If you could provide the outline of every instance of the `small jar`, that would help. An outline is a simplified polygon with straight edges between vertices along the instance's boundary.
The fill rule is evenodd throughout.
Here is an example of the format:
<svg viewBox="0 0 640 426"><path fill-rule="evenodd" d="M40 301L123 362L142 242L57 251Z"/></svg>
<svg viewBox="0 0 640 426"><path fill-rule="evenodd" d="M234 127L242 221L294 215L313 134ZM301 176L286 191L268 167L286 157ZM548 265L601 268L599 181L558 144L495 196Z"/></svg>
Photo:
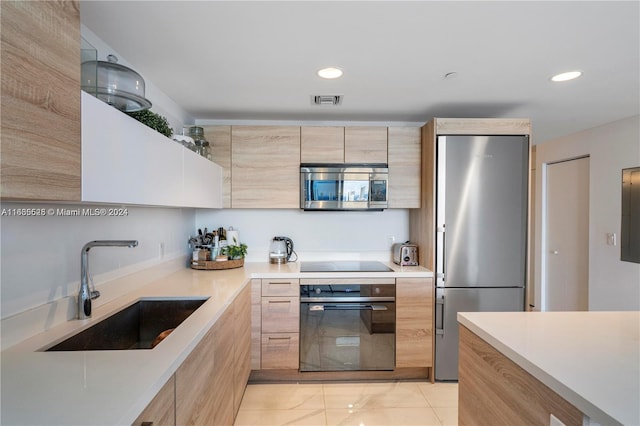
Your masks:
<svg viewBox="0 0 640 426"><path fill-rule="evenodd" d="M203 139L202 145L203 143L203 150L201 155L208 159L208 160L212 161L212 153L210 145L208 141L204 140Z"/></svg>

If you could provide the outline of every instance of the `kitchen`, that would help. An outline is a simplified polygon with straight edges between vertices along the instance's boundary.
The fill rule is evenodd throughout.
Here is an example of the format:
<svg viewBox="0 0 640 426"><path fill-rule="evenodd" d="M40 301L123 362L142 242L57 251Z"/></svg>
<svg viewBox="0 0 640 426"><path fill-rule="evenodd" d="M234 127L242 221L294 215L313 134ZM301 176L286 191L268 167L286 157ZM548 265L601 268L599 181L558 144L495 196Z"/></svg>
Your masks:
<svg viewBox="0 0 640 426"><path fill-rule="evenodd" d="M93 253L92 266L95 281L103 294L96 302L96 308L119 295L130 283L121 284L124 288L110 289L99 284L187 255L186 239L199 228L217 226L233 226L241 231L242 239L249 247L247 262L266 262L270 239L275 235L287 235L295 241L297 251L307 259L334 257L376 259L389 257L390 236L398 242L410 239L408 209L388 209L382 212L303 212L297 209L246 209L197 210L186 208L158 208L127 206L129 210L126 217L48 217L40 219L2 216L2 294L3 348L51 326L66 321L73 306L65 299L76 294L79 284L80 263L78 253L85 242L99 238L127 239L138 238L142 243L135 249L111 249ZM601 235L619 229L619 201L612 196L617 193L620 169L638 164L628 159L638 158L637 118L618 120L637 115L637 92L637 61L625 50L625 59L611 58L602 63L631 64L631 81L621 82L621 89L608 88L610 95L593 90L580 101L577 93L571 92L570 102L555 99L565 109L582 102L588 105L604 103L608 108L599 107L596 120L589 123L580 122L587 114L559 120L562 127L551 132L553 120L525 111L512 111L510 116L530 116L534 124L533 138L540 163L590 154L592 171L591 206L591 228L594 235L590 241L589 276L590 310L638 310L638 265L620 262L616 250L601 241ZM501 116L498 103L475 106L473 99L463 99L472 111L458 111L445 104L422 113L393 120L391 115L368 115L385 125L423 125L430 116ZM151 84L155 79L147 79L148 95L163 114L179 118L180 127L189 120L173 103L165 100ZM305 124L304 118L291 122L296 116L292 114L275 118L216 121L197 121L201 125L234 124ZM588 26L593 34L581 42L600 53L609 50L596 47L600 36L602 45L611 34L597 31L599 23ZM336 118L320 118L333 124L377 124L368 118L355 117L347 121ZM40 203L28 204L3 201L3 208L28 207L59 208L59 204ZM617 113L608 99L630 99L635 108ZM39 318L32 324L23 324L19 313L38 311ZM128 59L133 67L141 71L133 58L116 46L122 64ZM633 47L637 38L622 36L615 44ZM442 88L441 99L451 99L460 88ZM11 321L21 321L21 329L12 336ZM91 40L102 56L112 51ZM463 84L462 74L446 83ZM611 278L616 281L619 291L610 292ZM320 8L322 18L331 11L328 6ZM629 30L632 35L638 33L636 21ZM317 90L331 90L324 81ZM480 10L483 16L492 14L490 8ZM228 104L235 96L220 96ZM610 141L617 141L617 150L610 149ZM250 23L256 27L261 21L256 18ZM246 51L247 45L242 43L237 49ZM39 267L33 268L33 259L37 259ZM553 110L554 115L560 117L561 111ZM170 59L183 58L178 55L170 55ZM489 94L477 93L487 99ZM233 16L234 9L225 12ZM536 224L541 219L537 211Z"/></svg>

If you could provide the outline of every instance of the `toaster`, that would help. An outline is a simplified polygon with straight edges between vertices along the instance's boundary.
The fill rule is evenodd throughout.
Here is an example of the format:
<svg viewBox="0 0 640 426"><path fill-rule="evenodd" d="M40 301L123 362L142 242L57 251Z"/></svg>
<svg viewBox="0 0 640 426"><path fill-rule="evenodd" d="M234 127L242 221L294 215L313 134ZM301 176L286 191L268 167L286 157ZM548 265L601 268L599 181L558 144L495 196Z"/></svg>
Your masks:
<svg viewBox="0 0 640 426"><path fill-rule="evenodd" d="M393 262L399 265L404 266L418 266L418 248L416 244L406 242L404 243L397 243L393 244L392 248L393 254Z"/></svg>

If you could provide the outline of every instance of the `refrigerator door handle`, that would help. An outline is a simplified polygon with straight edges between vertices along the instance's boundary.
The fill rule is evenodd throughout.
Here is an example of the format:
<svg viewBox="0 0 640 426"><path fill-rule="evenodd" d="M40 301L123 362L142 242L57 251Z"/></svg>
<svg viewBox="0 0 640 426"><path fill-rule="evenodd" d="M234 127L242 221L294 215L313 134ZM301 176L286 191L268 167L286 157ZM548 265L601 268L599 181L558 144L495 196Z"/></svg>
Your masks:
<svg viewBox="0 0 640 426"><path fill-rule="evenodd" d="M445 287L445 235L444 224L442 227L438 227L437 231L436 256L437 260L436 271L436 287Z"/></svg>
<svg viewBox="0 0 640 426"><path fill-rule="evenodd" d="M444 329L445 323L445 298L444 293L441 298L436 298L436 320L435 335L439 335L444 337L445 327ZM440 327L437 326L440 325Z"/></svg>

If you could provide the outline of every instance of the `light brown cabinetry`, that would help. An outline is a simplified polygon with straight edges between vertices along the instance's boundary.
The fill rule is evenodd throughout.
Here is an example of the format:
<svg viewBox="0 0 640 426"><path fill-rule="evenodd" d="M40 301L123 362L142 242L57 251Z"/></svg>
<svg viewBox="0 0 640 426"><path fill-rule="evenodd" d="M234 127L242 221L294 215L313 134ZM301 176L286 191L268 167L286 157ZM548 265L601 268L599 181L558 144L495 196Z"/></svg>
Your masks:
<svg viewBox="0 0 640 426"><path fill-rule="evenodd" d="M231 176L232 180L231 189L231 207L236 208L299 208L300 127L290 126L233 126L231 130L232 149L231 160Z"/></svg>
<svg viewBox="0 0 640 426"><path fill-rule="evenodd" d="M312 126L306 127L301 127L301 163L344 163L345 139L345 131L344 127L338 127L324 126L316 127Z"/></svg>
<svg viewBox="0 0 640 426"><path fill-rule="evenodd" d="M250 373L251 367L251 286L247 285L238 296L233 304L234 358L234 413L238 412Z"/></svg>
<svg viewBox="0 0 640 426"><path fill-rule="evenodd" d="M151 402L140 415L133 424L133 426L156 425L175 425L175 376L173 375L161 389Z"/></svg>
<svg viewBox="0 0 640 426"><path fill-rule="evenodd" d="M433 278L396 278L396 368L415 367L433 367Z"/></svg>
<svg viewBox="0 0 640 426"><path fill-rule="evenodd" d="M226 310L218 320L212 329L214 334L215 343L213 356L215 365L212 384L213 410L213 420L210 424L221 425L232 425L234 418L234 338L234 314L232 306Z"/></svg>
<svg viewBox="0 0 640 426"><path fill-rule="evenodd" d="M176 387L176 425L212 424L215 415L214 394L221 390L214 387L215 359L215 328L211 328L175 373Z"/></svg>
<svg viewBox="0 0 640 426"><path fill-rule="evenodd" d="M301 128L301 163L387 163L387 128L370 126L356 127L318 127L310 126Z"/></svg>
<svg viewBox="0 0 640 426"><path fill-rule="evenodd" d="M417 127L388 127L388 136L389 198L389 208L419 208L421 193L421 129Z"/></svg>
<svg viewBox="0 0 640 426"><path fill-rule="evenodd" d="M203 126L204 135L206 140L210 143L212 151L212 158L215 163L222 167L222 208L231 208L231 149L231 126L220 126Z"/></svg>
<svg viewBox="0 0 640 426"><path fill-rule="evenodd" d="M260 316L261 320L260 331L260 369L299 369L299 279L263 279L261 281Z"/></svg>
<svg viewBox="0 0 640 426"><path fill-rule="evenodd" d="M552 414L567 426L579 426L583 424L583 413L574 406L505 356L484 340L465 327L460 325L459 389L458 420L460 425L495 425L499 424L510 425L522 424L533 425L548 425Z"/></svg>
<svg viewBox="0 0 640 426"><path fill-rule="evenodd" d="M387 127L382 127L364 126L362 127L345 127L344 142L345 140L344 157L344 163L387 163Z"/></svg>
<svg viewBox="0 0 640 426"><path fill-rule="evenodd" d="M39 2L21 1L0 1L2 69L1 98L2 122L1 126L2 144L2 154L0 160L1 188L0 195L3 199L79 201L81 196L80 71L80 14L78 1Z"/></svg>
<svg viewBox="0 0 640 426"><path fill-rule="evenodd" d="M176 425L192 424L233 424L250 372L250 287L246 286L220 317L175 373Z"/></svg>

